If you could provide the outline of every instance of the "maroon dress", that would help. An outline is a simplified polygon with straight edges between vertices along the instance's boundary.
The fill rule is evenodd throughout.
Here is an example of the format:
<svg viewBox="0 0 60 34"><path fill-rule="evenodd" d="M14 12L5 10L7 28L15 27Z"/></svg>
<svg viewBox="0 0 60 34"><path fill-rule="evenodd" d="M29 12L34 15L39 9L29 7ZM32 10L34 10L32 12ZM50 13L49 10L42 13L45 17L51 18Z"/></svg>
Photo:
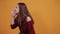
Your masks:
<svg viewBox="0 0 60 34"><path fill-rule="evenodd" d="M24 23L23 20L21 24L20 25L17 21L17 19L15 19L14 22L13 26L12 24L11 27L13 29L15 29L18 25L20 32L19 34L35 34L34 28L33 25L33 23L34 25L33 20L29 21L30 22L25 21Z"/></svg>

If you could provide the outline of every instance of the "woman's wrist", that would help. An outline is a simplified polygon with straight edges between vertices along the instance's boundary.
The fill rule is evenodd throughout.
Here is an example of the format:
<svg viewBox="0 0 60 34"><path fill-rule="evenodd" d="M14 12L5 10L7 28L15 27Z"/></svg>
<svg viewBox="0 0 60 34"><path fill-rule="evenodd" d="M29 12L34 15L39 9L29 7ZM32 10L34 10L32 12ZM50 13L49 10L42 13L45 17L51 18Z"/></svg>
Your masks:
<svg viewBox="0 0 60 34"><path fill-rule="evenodd" d="M13 26L14 22L14 17L12 17L12 23L11 23Z"/></svg>

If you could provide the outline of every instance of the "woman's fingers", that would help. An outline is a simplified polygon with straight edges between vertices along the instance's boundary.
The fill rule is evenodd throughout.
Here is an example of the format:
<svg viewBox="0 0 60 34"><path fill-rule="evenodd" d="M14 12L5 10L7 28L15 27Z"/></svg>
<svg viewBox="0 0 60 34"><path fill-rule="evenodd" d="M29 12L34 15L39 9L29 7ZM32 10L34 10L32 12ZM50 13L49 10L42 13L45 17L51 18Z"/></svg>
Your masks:
<svg viewBox="0 0 60 34"><path fill-rule="evenodd" d="M11 13L12 13L12 16L15 16L16 14L16 10L14 8Z"/></svg>

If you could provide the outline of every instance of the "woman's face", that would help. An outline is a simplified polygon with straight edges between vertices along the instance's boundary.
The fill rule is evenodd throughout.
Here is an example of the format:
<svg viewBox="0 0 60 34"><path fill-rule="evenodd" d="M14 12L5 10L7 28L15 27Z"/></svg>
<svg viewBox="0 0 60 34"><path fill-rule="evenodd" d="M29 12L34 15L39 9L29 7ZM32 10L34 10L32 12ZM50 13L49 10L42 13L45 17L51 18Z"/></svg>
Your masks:
<svg viewBox="0 0 60 34"><path fill-rule="evenodd" d="M20 13L19 12L20 8L19 10L19 5L17 5L16 9L16 13Z"/></svg>

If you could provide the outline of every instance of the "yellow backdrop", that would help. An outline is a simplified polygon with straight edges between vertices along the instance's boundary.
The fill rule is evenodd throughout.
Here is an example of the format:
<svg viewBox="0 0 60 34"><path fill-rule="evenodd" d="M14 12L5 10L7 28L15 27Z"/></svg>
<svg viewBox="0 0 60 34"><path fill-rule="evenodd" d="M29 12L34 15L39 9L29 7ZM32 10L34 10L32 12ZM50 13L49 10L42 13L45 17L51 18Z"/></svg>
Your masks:
<svg viewBox="0 0 60 34"><path fill-rule="evenodd" d="M35 23L34 25L35 33L38 34L60 34L60 0L0 0L0 34L18 34L19 32L18 26L17 28L12 30L10 26L11 22L11 12L12 8L16 7L16 5L18 2L22 2L26 3L27 6L29 11L33 18Z"/></svg>

